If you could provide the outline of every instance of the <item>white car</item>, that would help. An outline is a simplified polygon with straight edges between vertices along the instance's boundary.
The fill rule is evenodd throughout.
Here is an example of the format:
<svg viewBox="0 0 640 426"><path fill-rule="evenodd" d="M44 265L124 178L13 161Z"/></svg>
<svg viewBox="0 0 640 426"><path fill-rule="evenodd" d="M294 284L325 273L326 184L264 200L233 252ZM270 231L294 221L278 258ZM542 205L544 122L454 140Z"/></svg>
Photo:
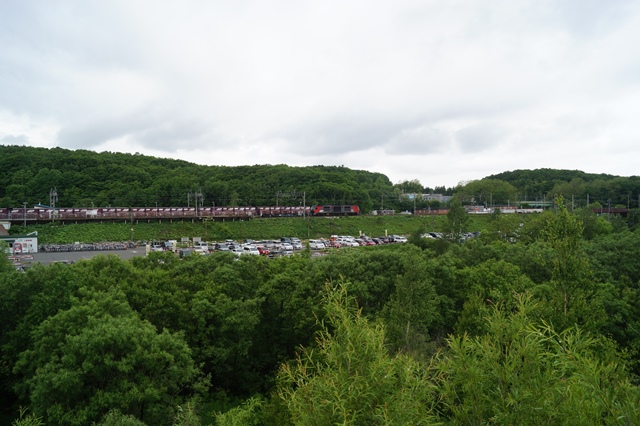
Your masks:
<svg viewBox="0 0 640 426"><path fill-rule="evenodd" d="M243 254L250 255L260 255L259 251L256 246L248 244L246 245L244 245L242 249L243 250Z"/></svg>
<svg viewBox="0 0 640 426"><path fill-rule="evenodd" d="M200 255L208 255L209 253L208 248L205 246L196 246L193 248L193 252Z"/></svg>
<svg viewBox="0 0 640 426"><path fill-rule="evenodd" d="M338 242L344 247L357 247L360 245L352 238L346 237L344 238L338 239Z"/></svg>
<svg viewBox="0 0 640 426"><path fill-rule="evenodd" d="M320 240L313 240L313 239L308 241L309 245L309 248L312 250L320 250L325 248L325 244Z"/></svg>

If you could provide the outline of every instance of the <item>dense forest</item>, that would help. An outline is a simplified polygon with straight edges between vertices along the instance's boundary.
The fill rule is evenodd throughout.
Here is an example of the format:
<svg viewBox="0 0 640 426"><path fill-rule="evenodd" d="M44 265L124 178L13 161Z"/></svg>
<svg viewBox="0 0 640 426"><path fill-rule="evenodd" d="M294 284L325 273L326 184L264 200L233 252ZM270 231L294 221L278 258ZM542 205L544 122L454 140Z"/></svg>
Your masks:
<svg viewBox="0 0 640 426"><path fill-rule="evenodd" d="M35 266L22 274L1 262L0 397L15 425L235 425L574 424L640 424L640 316L640 235L619 218L597 216L587 209L570 210L559 197L553 210L525 216L493 213L480 237L461 243L457 237L468 225L459 201L452 206L443 229L449 239L424 239L417 228L407 244L342 250L315 259L308 251L290 258L236 257L229 255L178 257L160 252L126 262L114 257L100 257L70 265Z"/></svg>
<svg viewBox="0 0 640 426"><path fill-rule="evenodd" d="M102 207L161 206L168 207L194 205L197 193L201 193L202 205L231 206L246 205L265 206L325 203L342 204L357 204L369 211L379 204L384 194L392 194L395 190L387 177L381 174L338 167L315 166L311 167L291 167L284 165L264 165L229 167L219 166L203 166L176 160L117 153L99 153L83 150L50 149L12 146L0 146L0 207L21 206L23 202L49 204L49 195L52 188L56 189L59 207Z"/></svg>
<svg viewBox="0 0 640 426"><path fill-rule="evenodd" d="M640 200L640 178L590 174L579 171L543 169L506 172L470 182L462 183L455 188L440 186L425 186L417 179L393 184L384 174L331 166L293 167L282 165L260 165L231 167L198 165L179 160L157 158L143 155L88 151L0 145L0 207L21 207L23 202L49 204L49 194L55 187L58 207L108 207L158 206L165 207L194 205L197 192L202 205L230 206L247 205L260 206L313 204L358 204L365 213L381 207L410 212L414 208L441 207L439 202L408 198L406 194L459 194L466 204L473 203L489 207L498 204L531 204L545 200L550 203L555 195L561 195L571 203L571 208L584 207L614 206L638 208Z"/></svg>
<svg viewBox="0 0 640 426"><path fill-rule="evenodd" d="M551 201L554 196L561 195L568 201L573 201L572 207L584 207L588 205L592 207L611 206L638 208L640 201L640 177L636 176L626 177L615 176L606 174L591 174L576 170L536 169L538 170L517 170L490 176L485 179L509 183L515 190L511 195L511 200L540 200L546 197L547 201Z"/></svg>

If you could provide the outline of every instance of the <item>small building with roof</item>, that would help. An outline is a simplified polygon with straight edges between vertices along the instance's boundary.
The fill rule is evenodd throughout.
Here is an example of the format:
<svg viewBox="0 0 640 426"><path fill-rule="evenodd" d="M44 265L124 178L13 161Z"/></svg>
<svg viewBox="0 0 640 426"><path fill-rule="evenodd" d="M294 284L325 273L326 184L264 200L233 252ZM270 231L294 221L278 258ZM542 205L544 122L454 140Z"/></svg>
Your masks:
<svg viewBox="0 0 640 426"><path fill-rule="evenodd" d="M2 222L0 225L0 240L8 245L8 254L13 255L38 253L38 242L37 231L24 235L9 235L8 230L11 224L7 222Z"/></svg>

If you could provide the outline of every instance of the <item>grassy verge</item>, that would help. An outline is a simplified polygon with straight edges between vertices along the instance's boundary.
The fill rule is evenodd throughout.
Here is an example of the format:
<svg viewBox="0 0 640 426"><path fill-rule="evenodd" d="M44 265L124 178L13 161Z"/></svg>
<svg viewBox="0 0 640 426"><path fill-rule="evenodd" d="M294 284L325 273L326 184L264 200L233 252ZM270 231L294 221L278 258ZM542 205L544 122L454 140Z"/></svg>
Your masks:
<svg viewBox="0 0 640 426"><path fill-rule="evenodd" d="M445 216L420 217L396 215L392 216L322 217L302 218L278 218L243 220L216 222L209 221L197 222L127 223L44 224L26 227L16 226L11 227L11 234L16 235L37 231L40 244L54 243L65 244L76 242L125 241L141 241L164 240L199 237L207 241L218 241L226 239L244 240L248 238L255 239L274 239L286 236L294 236L302 239L328 237L333 234L342 235L358 235L362 233L372 236L378 236L394 234L408 235L415 232L421 227L428 231L441 231L446 221ZM472 217L468 229L472 231L484 229L487 217Z"/></svg>

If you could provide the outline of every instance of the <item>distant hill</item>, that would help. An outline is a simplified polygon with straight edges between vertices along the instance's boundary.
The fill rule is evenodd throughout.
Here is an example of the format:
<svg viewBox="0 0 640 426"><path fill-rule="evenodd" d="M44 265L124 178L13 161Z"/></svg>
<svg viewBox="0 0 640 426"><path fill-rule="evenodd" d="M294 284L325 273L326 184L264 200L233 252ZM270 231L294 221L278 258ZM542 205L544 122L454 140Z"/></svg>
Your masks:
<svg viewBox="0 0 640 426"><path fill-rule="evenodd" d="M291 205L323 203L340 204L358 204L367 211L385 194L393 192L393 185L384 174L332 166L292 167L285 165L261 165L230 167L222 166L203 166L180 160L165 159L142 155L55 148L50 149L19 146L0 146L0 207L21 206L25 201L30 205L38 203L48 204L51 188L57 189L59 207L115 206L179 206L194 205L196 193L200 194L204 205Z"/></svg>
<svg viewBox="0 0 640 426"><path fill-rule="evenodd" d="M531 170L515 170L489 176L485 179L502 180L514 186L521 198L533 199L545 197L549 198L555 195L562 195L569 200L573 199L578 205L586 205L588 199L590 204L597 203L604 205L610 205L627 206L637 208L640 195L640 176L624 177L606 174L594 174L576 170L542 169Z"/></svg>
<svg viewBox="0 0 640 426"><path fill-rule="evenodd" d="M453 188L423 188L417 180L403 182L395 185L384 174L335 166L292 167L287 165L217 166L204 166L184 161L134 154L17 146L0 146L0 208L49 203L49 193L54 187L58 195L57 207L107 207L160 206L165 207L194 205L197 193L204 206L250 206L336 204L358 204L364 212L381 207L402 211L429 206L437 207L438 202L416 201L402 195L413 193L453 193ZM637 207L640 194L640 178L587 173L576 170L537 169L508 171L485 178L505 182L512 186L510 199L539 199L559 194L578 201L585 206L586 202Z"/></svg>

